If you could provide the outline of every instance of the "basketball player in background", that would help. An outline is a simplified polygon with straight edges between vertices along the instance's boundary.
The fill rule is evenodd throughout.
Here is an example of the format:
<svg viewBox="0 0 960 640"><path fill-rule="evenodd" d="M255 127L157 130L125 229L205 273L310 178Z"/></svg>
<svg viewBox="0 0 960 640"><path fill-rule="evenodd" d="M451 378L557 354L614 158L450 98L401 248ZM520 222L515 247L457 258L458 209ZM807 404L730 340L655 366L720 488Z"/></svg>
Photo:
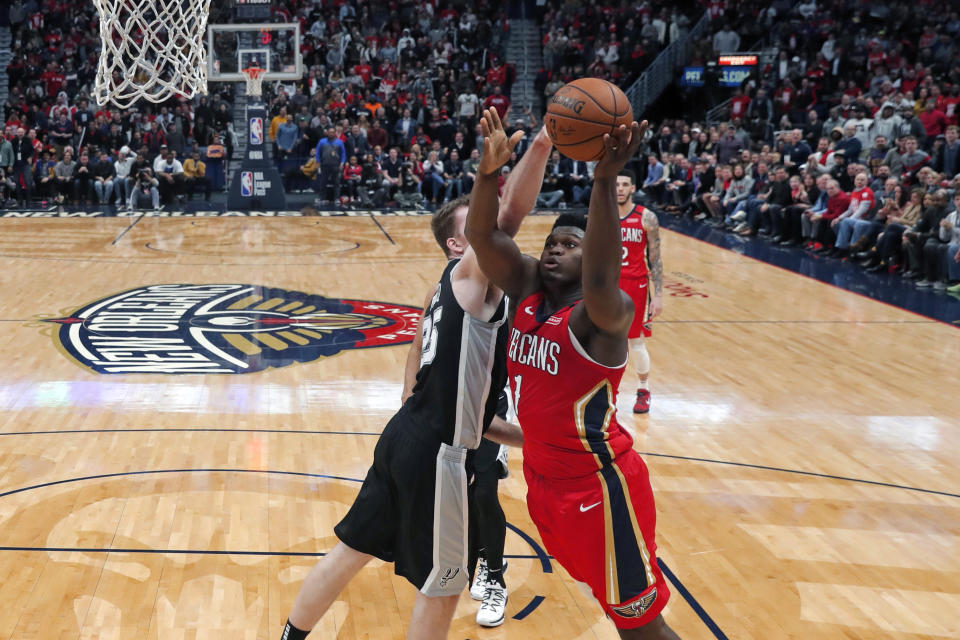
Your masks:
<svg viewBox="0 0 960 640"><path fill-rule="evenodd" d="M651 336L651 320L662 312L663 268L660 249L659 222L655 214L641 205L633 203L633 196L636 190L636 176L631 170L622 169L616 179L616 193L622 241L622 258L620 272L620 288L630 296L634 305L634 317L628 335L631 356L638 375L638 388L633 413L648 413L650 405L650 395L648 383L650 361L645 339Z"/></svg>
<svg viewBox="0 0 960 640"><path fill-rule="evenodd" d="M427 294L417 338L422 348L407 361L417 368L412 392L385 428L374 450L374 461L349 512L333 530L341 541L313 567L302 585L285 626L281 640L303 640L358 571L374 557L394 563L394 570L418 588L407 636L408 640L445 639L461 592L467 583L467 505L463 499L467 491L466 452L477 447L483 434L505 445L522 446L521 432L501 420L491 424L500 391L505 383L506 302L503 293L485 277L462 233L467 209L461 204L452 212L453 232L444 235L440 246L450 255L453 249L461 256L449 261L438 284ZM499 228L512 238L535 201L550 145L539 137L511 177L498 220ZM523 135L519 132L510 141L512 147Z"/></svg>
<svg viewBox="0 0 960 640"><path fill-rule="evenodd" d="M624 640L679 640L660 615L670 596L655 556L655 506L647 468L632 446L634 440L616 421L615 395L628 359L628 336L634 313L632 299L618 287L622 257L616 190L617 174L637 152L647 126L635 123L604 135L604 153L596 165L588 218L570 214L560 215L546 241L539 260L521 254L513 239L499 227L496 200L496 171L509 159L509 145L496 114L487 110L483 117L485 163L478 170L465 232L484 273L510 297L512 326L508 350L509 383L524 436L524 472L528 487L528 509L547 549L577 581L586 582Z"/></svg>

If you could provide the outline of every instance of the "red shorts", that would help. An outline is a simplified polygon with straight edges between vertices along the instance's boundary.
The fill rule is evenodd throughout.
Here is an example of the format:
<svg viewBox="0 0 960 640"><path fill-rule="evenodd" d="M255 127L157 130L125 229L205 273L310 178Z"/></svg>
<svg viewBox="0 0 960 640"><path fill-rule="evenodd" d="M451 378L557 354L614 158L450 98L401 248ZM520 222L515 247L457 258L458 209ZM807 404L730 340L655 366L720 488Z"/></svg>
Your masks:
<svg viewBox="0 0 960 640"><path fill-rule="evenodd" d="M620 279L620 288L630 296L634 303L635 311L632 324L629 331L628 338L650 337L652 333L652 321L649 316L652 293L650 289L648 276L639 279L625 278Z"/></svg>
<svg viewBox="0 0 960 640"><path fill-rule="evenodd" d="M654 500L646 466L635 451L629 450L617 457L612 464L592 475L574 479L548 479L535 473L525 464L524 469L528 490L528 510L547 550L576 580L588 584L597 600L618 628L628 629L644 626L658 616L668 601L670 593L656 560L655 528L656 518Z"/></svg>

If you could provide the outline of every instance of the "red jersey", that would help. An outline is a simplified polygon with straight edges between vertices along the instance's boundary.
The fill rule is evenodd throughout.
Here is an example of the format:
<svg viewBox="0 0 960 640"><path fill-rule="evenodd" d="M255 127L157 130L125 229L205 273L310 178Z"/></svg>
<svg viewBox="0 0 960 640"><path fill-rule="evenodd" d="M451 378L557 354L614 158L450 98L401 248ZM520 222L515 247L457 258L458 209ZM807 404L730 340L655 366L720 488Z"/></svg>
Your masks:
<svg viewBox="0 0 960 640"><path fill-rule="evenodd" d="M861 204L865 202L869 203L869 206L862 215L866 215L874 208L876 201L874 192L868 187L864 187L861 189L855 189L850 194L850 200L855 212Z"/></svg>
<svg viewBox="0 0 960 640"><path fill-rule="evenodd" d="M647 256L647 234L644 228L642 219L646 209L640 205L636 205L632 211L624 218L620 222L622 241L622 248L621 279L638 279L645 278L649 271Z"/></svg>
<svg viewBox="0 0 960 640"><path fill-rule="evenodd" d="M950 124L958 124L958 115L960 115L960 110L957 109L957 104L960 103L960 96L952 96L945 98L943 111Z"/></svg>
<svg viewBox="0 0 960 640"><path fill-rule="evenodd" d="M515 313L508 349L508 374L515 408L524 433L524 464L541 476L554 479L589 476L606 467L618 456L632 447L632 438L618 423L616 417L616 394L626 363L618 367L608 367L594 362L576 340L568 326L570 314L577 304L557 310L553 315L541 314L544 293L538 292L522 300Z"/></svg>
<svg viewBox="0 0 960 640"><path fill-rule="evenodd" d="M736 118L741 118L745 116L747 108L750 102L750 98L744 94L731 99L731 119Z"/></svg>
<svg viewBox="0 0 960 640"><path fill-rule="evenodd" d="M494 108L502 120L505 116L506 112L510 105L509 99L505 96L501 94L494 94L488 97L487 97L483 104L485 108Z"/></svg>

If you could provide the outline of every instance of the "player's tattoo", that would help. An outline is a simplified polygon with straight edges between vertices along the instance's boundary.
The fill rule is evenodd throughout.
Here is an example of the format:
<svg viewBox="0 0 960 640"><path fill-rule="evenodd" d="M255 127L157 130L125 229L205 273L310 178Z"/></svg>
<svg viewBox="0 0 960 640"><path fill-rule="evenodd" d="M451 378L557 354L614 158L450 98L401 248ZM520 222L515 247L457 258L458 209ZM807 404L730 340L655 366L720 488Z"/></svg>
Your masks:
<svg viewBox="0 0 960 640"><path fill-rule="evenodd" d="M655 295L662 295L663 277L663 267L660 248L659 224L656 215L649 211L644 211L643 224L648 237L647 242L647 248L650 276L654 284Z"/></svg>

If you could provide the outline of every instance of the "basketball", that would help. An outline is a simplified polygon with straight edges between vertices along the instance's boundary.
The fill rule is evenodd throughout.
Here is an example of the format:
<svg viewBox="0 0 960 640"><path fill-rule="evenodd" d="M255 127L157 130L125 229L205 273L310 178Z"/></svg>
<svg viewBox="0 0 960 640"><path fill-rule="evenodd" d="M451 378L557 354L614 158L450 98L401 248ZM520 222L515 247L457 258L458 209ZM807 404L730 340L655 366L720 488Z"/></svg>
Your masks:
<svg viewBox="0 0 960 640"><path fill-rule="evenodd" d="M603 152L603 135L612 132L622 124L629 126L633 119L632 107L623 91L613 84L598 78L581 78L564 85L548 100L545 122L550 139L558 150L569 158L579 161L591 161L599 159Z"/></svg>

